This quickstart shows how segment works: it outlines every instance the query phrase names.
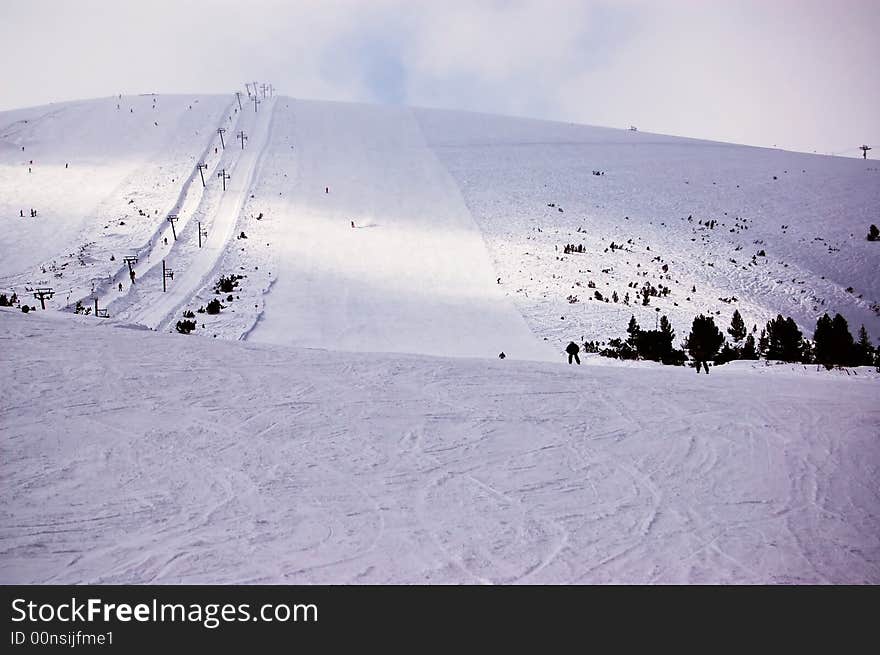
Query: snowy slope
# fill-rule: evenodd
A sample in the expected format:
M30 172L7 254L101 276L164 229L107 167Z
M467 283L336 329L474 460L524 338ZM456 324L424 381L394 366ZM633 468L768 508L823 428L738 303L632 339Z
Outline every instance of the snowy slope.
M409 109L311 102L285 102L278 112L268 169L292 172L278 194L271 178L257 188L257 195L280 199L266 213L275 228L273 239L277 245L276 282L267 298L267 308L248 340L352 350L387 351L491 357L502 351L515 358L550 358L555 353L537 342L513 307L498 290L483 240L451 179L425 143Z
M331 352L209 340L123 329L100 329L87 317L33 316L2 308L0 316L0 481L0 582L5 583L514 583L880 583L880 440L880 383L866 368L844 377L793 367L720 367L707 376L672 367L623 368Z
M93 278L105 276L114 268L108 258L115 254L117 266L129 251L145 245L175 204L182 185L203 153L213 159L213 150L205 152L232 111L229 96L158 96L153 94L65 103L0 113L0 279L6 287L23 282L50 284L66 298L69 290L84 282L74 268L86 268ZM86 266L79 261L100 262L100 267ZM30 218L30 209L37 209L37 219Z
M110 322L136 323L168 332L183 314L205 306L221 273L244 276L219 317L199 314L196 334L335 349L494 357L501 350L513 358L556 358L569 339L604 339L621 334L631 313L648 328L666 313L681 339L695 314L711 312L724 327L737 307L750 327L780 313L793 316L809 336L823 311L844 313L854 331L864 322L875 343L880 337L880 246L863 239L869 223L880 221L880 167L870 161L824 157L601 128L455 112L276 99L256 114L248 104L240 113L232 98L148 96L71 103L0 113L0 287L32 302L33 286L52 286L58 292L50 307L71 309L77 301L109 309ZM669 294L641 306L637 291L644 284L669 286ZM130 285L122 256L138 254L138 284ZM177 275L166 294L161 291L162 259ZM177 242L162 217L171 211L180 214ZM216 172L232 171L232 193L222 193ZM203 190L194 165L206 161L208 184ZM584 245L584 254L564 255L565 243ZM198 222L210 233L204 248L198 249ZM226 127L227 150L218 149L217 127ZM234 135L243 128L251 137L242 151ZM37 204L38 219L18 217Z
M602 339L623 334L631 313L644 325L653 328L659 314L668 314L681 337L687 333L695 313L712 313L725 328L738 307L749 327L780 313L792 316L811 337L817 317L826 311L843 313L855 332L863 322L876 343L880 335L880 244L865 241L869 224L880 222L880 165L872 161L826 157L603 128L439 110L415 110L424 135L459 186L470 211L482 229L504 287L536 333L559 344L573 338ZM671 287L670 295L641 307L635 292L646 282ZM584 244L585 254L562 254L566 243ZM617 291L619 303L594 300L598 290L605 299ZM612 242L625 245L625 250L607 250ZM632 299L628 307L622 303L627 291Z
M46 313L0 312L0 582L437 582L441 583L728 582L880 582L880 373L868 368L845 371L737 362L698 376L688 369L586 357L583 366L564 366L559 352L570 339L619 336L631 312L646 326L668 313L681 339L696 312L713 312L724 325L737 307L751 326L781 311L811 332L817 313L839 311L880 338L880 246L863 240L868 223L880 223L880 168L875 164L607 129L460 113L273 98L241 110L232 97L129 96L0 113L0 289L33 306L33 286L56 288ZM670 286L670 294L638 306L637 288L646 282ZM195 335L168 334L186 310L195 311ZM95 297L109 319L72 314L77 300L90 307ZM241 275L232 293L214 293L218 277ZM130 282L123 256L138 255L136 282ZM223 301L220 315L199 312L212 298ZM584 254L563 255L565 243L584 244ZM162 261L175 272L162 292ZM177 240L164 216L177 213ZM207 163L205 187L194 166ZM230 174L226 191L216 175Z

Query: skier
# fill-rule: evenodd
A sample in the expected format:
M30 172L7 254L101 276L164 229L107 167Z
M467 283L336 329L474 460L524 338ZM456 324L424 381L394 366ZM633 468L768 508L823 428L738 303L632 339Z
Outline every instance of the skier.
M130 279L132 284L136 283L135 282L135 273L134 269L131 269L130 272Z
M571 341L566 348L566 352L568 353L568 363L571 364L573 360L577 362L578 366L581 363L578 354L580 349L578 345Z
M118 285L118 289L120 293L122 290L122 284L121 281Z
M503 351L498 355L499 359L503 359L507 357Z
M352 219L351 224L351 228L355 228L355 223Z
M164 245L167 245L168 244L167 237L165 237L164 240Z
M325 194L329 194L329 187L325 187Z
M23 209L20 209L20 217L23 217Z

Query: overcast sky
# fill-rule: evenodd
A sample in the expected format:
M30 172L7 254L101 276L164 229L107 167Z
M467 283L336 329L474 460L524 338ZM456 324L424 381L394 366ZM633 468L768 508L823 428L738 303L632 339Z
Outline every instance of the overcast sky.
M271 81L281 94L304 98L346 100L463 109L618 127L636 125L642 130L826 153L857 154L856 147L865 142L880 148L880 0L431 0L66 0L0 0L0 109L124 93L214 93L240 89L245 80Z

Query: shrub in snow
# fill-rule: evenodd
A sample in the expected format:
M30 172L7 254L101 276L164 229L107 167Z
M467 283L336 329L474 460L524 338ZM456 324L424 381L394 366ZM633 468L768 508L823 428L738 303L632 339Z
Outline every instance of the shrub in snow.
M30 310L30 308L26 305L22 305L21 310L24 313L28 313Z
M191 310L187 310L183 312L184 319L185 318L194 318L195 315Z
M218 282L214 285L214 293L230 293L238 286L239 280L242 279L242 275L231 274L227 276L221 276Z
M176 326L176 330L180 333L185 334L189 334L196 328L196 324L193 320L185 319L177 322Z
M872 224L869 229L868 235L867 236L867 240L872 241L876 241L880 240L880 231L876 225Z
M207 304L206 309L206 313L214 315L219 314L222 307L219 300L213 299Z

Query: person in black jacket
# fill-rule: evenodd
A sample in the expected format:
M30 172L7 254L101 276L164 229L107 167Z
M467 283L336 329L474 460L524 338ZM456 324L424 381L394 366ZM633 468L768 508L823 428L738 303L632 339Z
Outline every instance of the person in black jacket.
M580 349L578 345L571 341L566 348L566 352L568 353L568 363L571 364L573 360L577 362L578 366L581 363L578 354Z

